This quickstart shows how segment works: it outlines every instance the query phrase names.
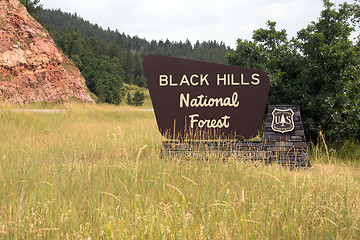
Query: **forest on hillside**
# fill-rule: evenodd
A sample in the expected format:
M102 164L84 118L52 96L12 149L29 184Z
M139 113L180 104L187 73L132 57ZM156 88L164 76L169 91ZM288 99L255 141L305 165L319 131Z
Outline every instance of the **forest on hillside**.
M97 25L85 20L76 14L64 13L60 9L54 10L44 9L40 8L36 13L36 17L47 29L55 42L80 70L90 91L96 95L99 102L105 102L113 104L119 104L124 98L127 93L123 90L123 84L133 84L142 87L146 87L146 81L142 67L142 59L149 54L156 54L219 63L226 63L225 54L231 49L224 44L213 41L201 42L197 41L194 45L189 41L181 42L172 42L168 40L157 40L148 41L137 36L132 37L116 30L104 29Z

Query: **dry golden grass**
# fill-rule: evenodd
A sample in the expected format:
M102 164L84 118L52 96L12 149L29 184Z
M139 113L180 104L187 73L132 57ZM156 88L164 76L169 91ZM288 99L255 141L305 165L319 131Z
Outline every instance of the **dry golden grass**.
M68 239L128 239L132 238L147 239L341 239L358 239L360 235L360 169L357 163L343 164L342 160L326 153L323 147L314 150L312 157L312 168L308 170L291 170L277 166L257 165L231 160L225 163L214 160L206 161L159 159L162 138L158 132L153 112L136 111L132 108L100 105L71 105L54 107L67 110L56 113L16 112L5 110L0 111L0 238L13 239Z

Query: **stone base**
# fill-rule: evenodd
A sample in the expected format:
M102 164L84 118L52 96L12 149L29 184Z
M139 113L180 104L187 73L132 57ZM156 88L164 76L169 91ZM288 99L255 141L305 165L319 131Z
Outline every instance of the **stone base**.
M279 164L284 166L301 167L310 167L310 161L308 153L301 148L296 148L289 143L269 141L270 142L256 141L224 140L220 140L218 141L190 141L186 142L170 141L165 141L162 143L161 156L163 157L181 159L185 160L202 159L209 160L213 159L222 160L233 159L247 161L259 161L268 164Z
M220 159L218 160L234 159L248 161L259 161L268 164L279 164L285 166L307 168L311 166L304 131L301 120L299 107L280 105L282 106L269 106L267 119L265 123L264 132L262 141L223 140L191 140L183 142L169 140L162 143L161 156L186 160L201 159ZM292 131L284 133L274 131L271 126L273 120L272 111L275 109L292 109L294 113L293 119L294 127Z
M298 106L282 105L273 105L268 107L267 119L265 123L263 137L263 142L271 142L273 146L271 149L276 156L273 157L274 160L277 159L281 164L284 158L286 161L296 165L311 167L306 141L304 129L302 123L300 112L300 108ZM272 114L275 109L284 110L292 109L293 113L293 130L288 132L283 133L274 131L272 126L273 122L273 114Z

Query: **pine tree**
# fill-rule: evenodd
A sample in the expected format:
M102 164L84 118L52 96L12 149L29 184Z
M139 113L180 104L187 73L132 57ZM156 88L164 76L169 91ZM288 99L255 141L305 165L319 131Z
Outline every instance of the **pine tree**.
M131 95L128 91L127 96L127 104L129 105L133 105L133 101L132 100Z
M136 91L134 94L134 96L132 100L132 101L135 106L142 106L144 103L144 93L140 92L141 91Z

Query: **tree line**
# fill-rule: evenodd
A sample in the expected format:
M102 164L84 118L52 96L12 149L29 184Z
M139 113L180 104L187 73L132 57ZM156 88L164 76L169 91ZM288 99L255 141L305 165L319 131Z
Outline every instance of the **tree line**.
M158 41L154 40L148 41L137 36L132 37L123 33L119 33L118 30L113 31L109 29L104 30L96 24L92 24L76 14L64 13L59 9L55 10L41 9L35 14L40 21L47 29L57 45L63 51L79 69L86 80L86 84L90 91L96 95L99 102L105 102L113 104L119 104L126 96L126 92L124 91L123 84L131 84L146 88L146 81L142 67L142 59L149 54L157 54L206 61L221 63L226 63L225 54L231 49L223 43L219 43L215 41L201 42L197 41L193 46L188 40L184 42L171 42L167 39Z

